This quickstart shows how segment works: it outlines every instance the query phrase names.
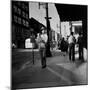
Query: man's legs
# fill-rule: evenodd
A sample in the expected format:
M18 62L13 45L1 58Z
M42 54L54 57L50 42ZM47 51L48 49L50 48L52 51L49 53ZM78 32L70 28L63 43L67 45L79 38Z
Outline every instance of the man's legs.
M83 61L83 49L81 45L79 48L79 59Z
M40 52L41 62L42 68L43 66L43 49L40 49Z
M72 61L75 61L75 45L73 43L72 48Z
M69 59L71 62L71 43L69 46Z
M81 47L79 45L79 60L81 60Z
M43 68L47 67L46 66L46 51L43 47L41 50L40 48L40 54L42 67Z
M44 47L43 52L43 68L46 67L46 49Z

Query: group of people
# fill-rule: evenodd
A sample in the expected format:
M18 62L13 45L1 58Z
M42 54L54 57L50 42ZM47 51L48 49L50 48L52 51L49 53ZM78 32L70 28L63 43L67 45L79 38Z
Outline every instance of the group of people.
M83 37L80 31L79 36L77 40L77 42L73 34L73 32L71 32L71 34L69 38L68 37L69 49L69 60L74 62L75 60L75 44L79 45L78 46L79 52L79 60L82 60L83 62Z
M66 47L67 49L68 51L69 49L69 60L74 62L75 60L75 44L77 43L79 47L79 59L82 60L83 60L83 38L81 33L79 33L79 36L77 42L73 34L73 32L70 33L72 34L68 37L68 41L66 42L68 42ZM39 50L41 59L42 68L45 68L46 66L46 49L48 38L47 34L43 28L42 33L38 33L37 36L36 41L38 45ZM62 49L64 49L64 45L65 46L64 44L62 47L61 45Z

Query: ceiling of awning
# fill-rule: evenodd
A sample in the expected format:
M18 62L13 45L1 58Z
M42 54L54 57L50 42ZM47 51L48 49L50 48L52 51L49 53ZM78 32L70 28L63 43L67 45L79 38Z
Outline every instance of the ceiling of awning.
M59 15L60 16L60 20L63 21L75 21L87 19L87 5L79 5L65 4L55 4L56 7Z

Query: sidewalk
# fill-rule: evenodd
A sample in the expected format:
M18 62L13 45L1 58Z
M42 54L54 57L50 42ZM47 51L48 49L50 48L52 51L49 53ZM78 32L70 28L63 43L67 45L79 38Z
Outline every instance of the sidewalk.
M35 63L36 62L39 60L40 60L40 56L39 51L38 49L34 49L33 51L35 52L32 52L32 50L33 49L14 49L12 52L12 64L13 68L12 66L13 70L13 71L17 71L22 68L23 68L24 65L31 64L32 66L34 60ZM60 51L61 50L56 51L58 50L51 51L52 53L52 57L59 56L61 56L65 54ZM34 58L33 59L33 57L34 57Z
M87 83L87 62L82 63L78 61L77 61L74 63L70 62L68 58L68 55L64 56L60 56L52 57L47 59L47 67L44 69L41 68L41 63L39 59L36 63L35 61L35 65L32 65L32 68L30 65L26 65L22 70L18 72L13 75L13 87L16 88L30 88L41 87L58 86L77 85L86 85Z

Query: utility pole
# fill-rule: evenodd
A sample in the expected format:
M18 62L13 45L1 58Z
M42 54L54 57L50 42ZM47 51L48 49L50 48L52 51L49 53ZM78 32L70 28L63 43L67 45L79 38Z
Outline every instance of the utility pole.
M46 49L46 55L47 57L51 57L52 55L50 49L50 34L49 36L50 30L50 23L49 19L50 19L52 18L48 16L48 3L46 3L46 18L45 16L47 28L47 33L48 39Z
M39 8L40 10L40 5L43 5L41 6L45 5L46 13L46 18L45 16L46 21L47 33L48 39L46 47L46 57L51 57L52 55L51 56L50 45L50 34L49 36L50 30L50 23L49 19L50 19L52 18L48 16L48 3L39 3Z

